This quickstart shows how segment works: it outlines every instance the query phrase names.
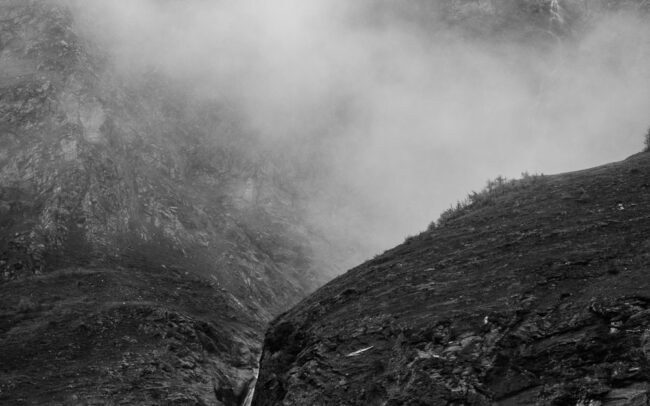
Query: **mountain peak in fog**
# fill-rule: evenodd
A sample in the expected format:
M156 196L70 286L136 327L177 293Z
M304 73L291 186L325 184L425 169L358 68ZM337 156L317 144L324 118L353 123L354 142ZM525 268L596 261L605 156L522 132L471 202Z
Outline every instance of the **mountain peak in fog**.
M454 201L495 173L510 177L522 171L556 173L618 159L637 149L648 125L650 45L645 2L513 0L449 1L322 0L220 1L7 0L0 2L0 299L3 311L0 318L0 403L31 404L127 403L246 404L251 400L266 323L348 268L420 230ZM380 350L381 345L341 346L351 361ZM464 250L463 241L453 240L450 259ZM354 285L333 303L358 297ZM455 215L476 213L463 204ZM390 289L411 289L396 279ZM327 298L321 309L332 309Z

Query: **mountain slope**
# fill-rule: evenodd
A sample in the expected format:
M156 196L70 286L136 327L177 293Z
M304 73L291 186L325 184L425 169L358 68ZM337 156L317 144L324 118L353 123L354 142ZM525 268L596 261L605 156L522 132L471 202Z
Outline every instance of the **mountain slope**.
M120 69L111 52L83 29L67 6L87 2L68 0L0 0L0 285L0 404L243 404L253 386L264 325L334 275L353 255L350 242L311 223L308 204L329 197L309 177L320 168L297 164L302 146L271 148L256 131L247 126L243 114L209 86L198 90L156 66ZM515 32L532 20L535 33L541 28L562 34L571 31L552 22L548 1L524 3L538 7L522 8L510 0L478 1L451 1L444 20L465 27L471 35L493 34L502 21L493 17L515 10L508 32ZM331 204L325 201L322 217L339 224ZM573 19L569 6L559 10L566 21ZM319 148L308 149L301 162L308 162ZM529 11L539 17L529 21ZM425 15L423 26L432 26ZM544 35L542 42L556 40Z
M0 404L28 404L90 402L185 404L239 404L255 372L264 324L338 271L321 260L333 246L303 215L299 172L277 153L264 150L234 112L218 100L202 98L154 70L124 74L116 70L104 48L79 35L73 16L63 1L6 0L0 1L0 158L0 347Z
M471 404L640 405L648 403L650 371L648 352L650 343L649 249L650 221L650 153L641 153L620 162L582 171L534 178L499 188L449 217L447 221L335 279L273 322L266 336L254 405L354 404L365 405L436 405Z

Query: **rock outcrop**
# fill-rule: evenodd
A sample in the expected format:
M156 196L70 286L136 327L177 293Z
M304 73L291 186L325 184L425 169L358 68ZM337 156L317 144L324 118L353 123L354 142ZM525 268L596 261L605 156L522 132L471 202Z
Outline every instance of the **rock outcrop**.
M266 336L254 405L594 405L647 405L650 399L650 297L649 293L650 240L650 153L640 153L624 161L574 173L530 178L503 186L446 216L444 222L335 279L273 322Z
M116 70L104 49L79 33L70 9L61 1L7 0L0 4L0 275L0 404L143 404L237 404L243 401L254 377L265 323L339 271L323 260L332 244L303 216L300 172L276 152L266 150L226 104L200 97L154 70L127 74Z

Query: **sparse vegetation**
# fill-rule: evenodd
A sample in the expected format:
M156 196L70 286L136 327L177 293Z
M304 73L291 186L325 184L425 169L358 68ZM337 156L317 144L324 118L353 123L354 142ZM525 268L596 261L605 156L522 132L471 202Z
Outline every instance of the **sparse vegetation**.
M285 402L292 406L307 404L463 404L486 405L498 403L573 405L620 404L617 399L646 399L648 338L650 304L648 300L650 257L636 242L645 242L650 231L650 194L639 185L646 179L627 175L634 169L641 173L650 169L650 154L637 154L623 161L570 173L542 177L526 176L521 181L492 180L481 195L496 195L489 206L469 211L446 227L418 238L409 246L400 246L385 253L383 257L345 273L281 316L271 325L266 337L274 337L286 325L299 326L295 334L302 334L299 348L292 339L275 348L265 348L261 361L257 397L263 406ZM521 392L522 376L512 370L524 371L536 365L535 377L541 385ZM331 343L339 337L354 337L335 351ZM515 337L490 346L497 330L500 337ZM626 385L621 389L621 375L610 371L622 371ZM508 367L494 369L494 359ZM604 400L585 401L585 394ZM417 356L396 356L397 350ZM458 395L459 384L468 389Z
M405 237L404 244L408 244L415 240L415 238L418 236L416 235L409 235Z
M645 134L644 139L644 152L650 152L650 129L649 127Z
M494 204L499 196L503 195L511 191L526 188L538 182L544 175L542 174L530 174L527 172L522 172L520 179L508 179L502 176L499 176L492 180L488 180L484 189L479 192L473 191L462 201L458 201L455 205L444 211L437 220L429 225L429 230L446 225L452 220L461 216L470 210L489 205Z

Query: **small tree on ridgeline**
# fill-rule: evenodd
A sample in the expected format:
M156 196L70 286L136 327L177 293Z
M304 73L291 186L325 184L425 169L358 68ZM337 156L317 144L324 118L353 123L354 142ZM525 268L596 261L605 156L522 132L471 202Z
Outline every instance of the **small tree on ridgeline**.
M645 134L644 141L645 146L644 151L646 152L650 152L650 127L646 132Z

